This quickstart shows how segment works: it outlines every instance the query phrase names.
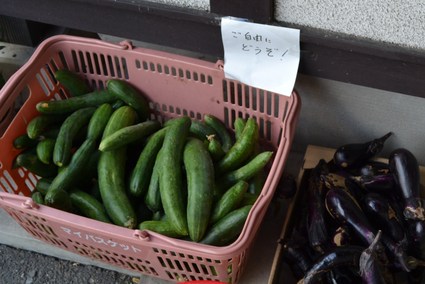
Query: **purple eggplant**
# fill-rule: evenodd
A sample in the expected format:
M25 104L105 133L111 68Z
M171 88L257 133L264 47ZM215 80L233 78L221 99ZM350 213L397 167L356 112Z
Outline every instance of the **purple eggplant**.
M361 203L363 200L366 193L365 189L364 189L355 177L347 177L344 182L345 188L349 193L355 200L357 203Z
M328 284L338 284L342 283L347 284L357 284L361 282L362 281L357 271L355 271L359 269L356 267L336 267L327 273L327 277L326 279Z
M282 259L290 268L293 275L296 279L301 279L307 272L311 267L313 262L306 248L306 246L302 247L297 245L290 242L288 242L283 245L282 254Z
M398 219L396 211L392 207L389 200L386 196L375 193L367 193L364 199L363 204L364 211L368 218L372 222L375 227L380 229L388 236L392 238L395 242L400 243L406 243L406 236L402 221Z
M359 169L359 174L357 175L366 176L386 175L389 171L389 167L388 164L384 162L376 161L371 160L366 163Z
M326 209L324 205L324 199L328 189L326 185L326 175L328 172L327 163L322 159L311 172L308 182L308 202L307 229L310 245L316 252L323 253L326 248L329 244L329 234L326 219Z
M357 202L347 191L339 189L332 189L327 192L325 202L326 207L331 216L342 224L346 224L350 225L364 242L364 244L370 245L373 241L375 237L374 229L365 215L362 210L360 206Z
M347 169L355 167L359 167L382 151L385 141L393 134L390 132L385 135L379 138L363 143L356 143L344 145L337 148L334 154L333 159L334 164L340 168Z
M369 284L382 284L386 283L384 276L384 266L380 263L376 254L376 249L379 243L381 236L382 232L378 231L374 240L367 249L364 250L361 254L359 262L359 272L362 278L362 283Z
M332 189L327 192L325 203L328 212L337 220L344 224L348 224L355 231L358 236L365 244L370 245L375 239L377 231L373 225L369 221L361 207L347 191L338 189ZM385 248L386 248L394 259L394 265L406 271L410 270L406 262L406 256L402 246L396 243L387 237L382 237L382 242L379 242L376 249L381 261L385 264L390 263Z
M314 281L324 274L338 267L354 267L358 268L360 256L365 247L359 246L344 246L342 247L336 247L330 250L320 257L319 258L308 271L305 275L302 283L307 284L316 282Z
M414 256L421 259L425 260L425 221L409 220L408 221L408 226L409 248L409 252Z
M408 150L404 148L399 148L390 152L389 161L389 165L390 171L394 176L395 181L399 189L404 202L404 208L403 213L405 218L415 220L425 220L425 212L420 197L420 177L419 166L416 157Z
M386 173L388 174L383 174L371 176L359 176L354 178L365 191L370 192L375 192L383 194L392 195L394 194L395 184L394 176L392 174Z

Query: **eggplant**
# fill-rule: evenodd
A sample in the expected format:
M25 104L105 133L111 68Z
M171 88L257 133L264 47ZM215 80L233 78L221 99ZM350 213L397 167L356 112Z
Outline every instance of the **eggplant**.
M397 184L404 202L403 215L408 219L425 221L425 214L420 197L420 177L419 166L416 157L408 150L404 148L399 148L391 151L389 158L389 165L390 171L393 175L396 183Z
M366 195L366 191L365 190L360 184L355 177L350 177L345 179L344 184L346 189L349 193L355 200L358 203L362 203L365 195Z
M347 169L357 167L361 167L365 163L382 151L385 141L393 134L390 132L379 138L367 142L361 143L356 143L344 145L337 148L333 156L333 161L335 165L343 169Z
M361 278L362 276L363 283L368 284L382 284L386 283L384 276L384 272L383 265L380 263L376 254L376 250L380 240L383 231L378 231L374 240L367 249L364 250L361 254L359 262L359 271Z
M349 246L337 247L333 248L320 257L315 261L313 265L308 271L305 275L302 283L306 284L313 283L317 278L330 271L338 267L354 267L358 268L360 256L364 249L364 247L360 246L356 246Z
M396 243L405 244L407 241L405 232L402 221L398 219L396 211L392 207L388 198L382 195L373 192L365 195L364 201L364 211L368 218L373 224L377 228L381 229L385 234L393 239Z
M394 176L392 174L386 173L388 174L383 174L371 176L359 176L354 178L365 191L370 192L376 192L389 195L393 195L394 194L395 184Z
M389 171L389 168L388 163L383 162L379 161L375 161L371 160L366 163L359 169L359 174L357 175L366 176L386 175Z
M307 225L308 238L311 247L318 253L323 253L329 244L329 234L326 219L326 209L324 205L324 199L328 189L326 185L326 175L328 172L327 164L322 158L312 171L308 181L308 202Z
M424 221L410 220L412 221L408 221L409 251L411 254L418 258L425 260L425 221Z
M311 267L313 262L306 248L306 246L302 247L297 245L290 242L288 242L283 245L282 250L282 261L288 265L295 279L301 279L307 272Z
M377 231L370 223L364 212L363 212L361 207L347 191L336 189L330 189L327 194L325 201L326 207L329 213L337 220L344 224L349 224L351 228L355 231L357 235L365 244L370 245L375 239ZM382 241L377 244L376 250L380 259L384 264L388 264L389 260L385 248L391 253L391 257L394 258L394 265L406 271L410 270L406 263L406 256L402 246L384 236L383 235Z
M358 235L364 242L364 244L370 245L373 241L375 237L374 229L363 212L359 204L347 191L339 189L334 188L329 190L326 195L325 202L326 208L332 217L338 221L342 224L346 224L350 225Z
M326 279L328 284L338 284L342 283L347 284L356 284L361 282L362 281L360 277L357 272L356 273L357 268L351 267L336 267L327 273L327 277Z

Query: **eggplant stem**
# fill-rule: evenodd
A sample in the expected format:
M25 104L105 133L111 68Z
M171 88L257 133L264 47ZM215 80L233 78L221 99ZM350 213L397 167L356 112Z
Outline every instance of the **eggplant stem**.
M384 142L394 133L390 132L386 134L380 138L377 139L381 142Z
M420 266L425 267L425 261L421 260L418 259L411 256L409 256L408 258L407 256L407 261L406 261L410 269L415 269Z

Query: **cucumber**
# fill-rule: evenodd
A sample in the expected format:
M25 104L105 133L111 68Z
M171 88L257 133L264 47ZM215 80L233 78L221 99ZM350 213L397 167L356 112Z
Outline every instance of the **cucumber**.
M107 223L111 223L109 216L107 214L103 204L99 201L93 196L86 192L82 191L78 189L72 189L69 194L69 197L71 201L72 206L77 209L79 213L86 217Z
M29 147L34 147L38 144L38 140L29 138L28 134L26 133L21 135L20 135L13 140L13 144L14 148L19 150L24 149L31 148Z
M195 137L203 141L207 139L208 139L209 136L213 135L217 135L216 131L213 128L201 121L192 119L191 125L190 128L190 134L191 134Z
M114 95L116 99L120 99L135 109L141 122L148 119L150 111L149 110L149 105L147 100L142 93L137 90L131 85L127 82L122 80L116 79L111 79L107 81L107 89L110 93Z
M203 142L195 137L187 141L183 153L183 161L186 172L188 193L187 210L187 224L189 236L193 241L198 242L202 239L208 226L212 206L213 196L214 172L214 165L211 157Z
M223 158L218 162L216 167L217 173L221 174L228 171L233 170L239 167L250 157L254 150L257 144L259 135L258 126L257 122L252 118L248 118L244 129L239 138L232 146Z
M33 201L40 205L44 205L44 198L42 194L43 193L41 193L37 191L32 193L31 197Z
M248 205L253 205L256 201L258 197L257 195L252 194L248 192L247 191L244 195L244 197L241 202L240 205L242 207Z
M140 223L139 226L139 230L149 230L160 234L166 236L176 238L184 237L184 235L181 235L169 221L155 220L148 220L150 221L145 221Z
M26 128L27 134L30 139L35 139L39 138L42 134L51 128L52 126L59 125L66 119L66 115L45 115L41 114L41 115L36 116L32 119L31 119Z
M92 107L80 109L72 113L63 123L60 128L58 136L55 143L53 154L53 161L57 166L61 167L68 164L70 160L72 154L71 149L73 145L74 139L80 130L89 123L89 121L96 109Z
M264 169L262 170L261 170L250 179L249 182L248 192L258 197L260 194L264 186L265 182L267 178L267 175Z
M248 181L261 171L267 164L270 160L273 154L273 151L265 151L260 153L244 165L241 167L220 177L220 178L216 183L216 194L221 192L225 189L232 185L241 180Z
M68 192L60 189L60 190L53 192L50 197L49 196L50 200L55 202L48 202L47 203L46 198L47 194L44 198L45 204L51 207L61 210L69 212L72 212L73 210L72 204Z
M49 164L52 163L53 159L52 160L53 155L53 151L55 144L56 140L54 139L47 138L40 141L38 143L36 147L36 152L39 159L39 160L45 164Z
M67 99L62 100L42 101L36 104L36 108L40 113L45 114L68 114L82 108L93 107L97 107L102 104L107 103L112 103L116 101L116 97L108 92L107 90L101 90L99 91L94 91L90 93L76 97L71 97Z
M205 244L217 246L224 246L230 244L237 239L241 232L244 226L245 222L252 207L252 205L248 205L232 211L226 215L212 226L207 232L205 236L200 243Z
M23 167L25 168L34 174L40 177L46 177L46 178L55 176L57 173L57 169L56 165L52 164L47 165L43 163L38 159L37 154L33 151L27 151L21 153L17 156L15 162L17 167L18 166Z
M228 189L216 203L212 211L211 215L210 224L214 224L223 217L227 214L233 210L237 209L242 200L243 200L248 188L248 183L244 181L240 181Z
M243 131L244 128L246 124L246 120L240 117L239 117L235 119L234 123L235 135L235 139L238 140Z
M224 157L225 153L220 142L218 141L214 135L212 135L208 137L208 150L210 153L214 162L218 161L222 158Z
M204 116L204 120L205 124L209 126L215 130L221 143L222 147L225 152L229 151L233 144L233 140L231 135L229 131L222 121L216 117L210 114L205 114Z
M98 164L98 176L99 188L101 195L102 201L109 216L114 224L129 228L135 228L137 224L137 216L126 193L125 177L126 155L126 148L124 147L119 149L105 152L101 152ZM105 137L124 127L131 125L136 121L137 114L134 109L128 106L123 106L114 111L104 131L103 137Z
M184 146L189 133L191 119L187 115L173 119L174 121L169 127L164 139L163 146L161 150L159 174L159 185L162 205L165 213L170 220L170 223L174 225L177 231L182 235L188 235L185 199L183 197L184 192L183 183L183 175L181 166Z
M52 181L52 179L48 178L41 178L37 181L36 186L36 190L42 194L43 194L43 197L47 192L49 187Z
M150 175L148 187L145 198L145 203L146 205L151 211L155 213L163 210L159 186L159 178L160 160L161 150L159 150L153 167L151 177Z
M137 162L130 175L129 184L129 194L136 197L144 196L148 190L150 181L152 174L156 158L158 153L161 149L167 128L162 128L150 136L147 141L143 149L138 158Z
M104 103L98 107L97 108L90 120L88 125L87 134L87 139L91 139L95 140L99 139L102 135L105 128L113 112L112 106L108 103Z
M73 156L68 166L62 167L63 169L55 176L50 185L47 193L45 197L45 201L47 205L55 203L54 197L56 196L55 192L62 190L67 191L77 185L86 170L86 166L88 163L93 153L95 152L97 144L94 140L87 139L76 151Z
M71 96L80 96L84 94L88 93L92 90L91 89L84 79L75 73L69 70L65 69L60 69L55 72L54 75L55 78L64 88Z
M99 146L99 151L108 151L120 148L129 144L147 137L156 131L160 129L161 125L159 121L146 121L133 125L128 126L118 130L110 135L103 138Z

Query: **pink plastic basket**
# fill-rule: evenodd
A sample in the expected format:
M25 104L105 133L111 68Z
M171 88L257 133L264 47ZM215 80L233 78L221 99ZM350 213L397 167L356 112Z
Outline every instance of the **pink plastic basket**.
M97 40L66 36L55 36L43 42L25 65L8 80L0 95L0 117L4 116L18 97L28 97L0 139L0 193L0 205L27 231L34 237L66 250L99 260L112 265L140 273L172 281L210 280L231 283L238 282L246 262L249 251L280 178L291 144L301 104L298 96L295 92L289 97L254 88L235 81L225 79L221 62L213 63L173 54L140 48L133 48L129 41L118 45ZM83 76L96 88L103 88L107 79L114 78L125 79L144 93L149 100L153 118L162 120L181 115L188 115L195 119L201 119L203 114L210 113L221 119L231 128L235 117L255 117L260 126L261 139L275 148L275 155L265 184L260 196L251 210L240 237L233 244L223 247L210 246L171 238L148 231L133 230L100 222L48 207L35 204L30 197L38 178L22 168L12 169L12 162L18 151L13 148L13 139L26 131L26 125L36 114L35 104L42 100L64 98L66 94L53 77L54 70L68 68Z

